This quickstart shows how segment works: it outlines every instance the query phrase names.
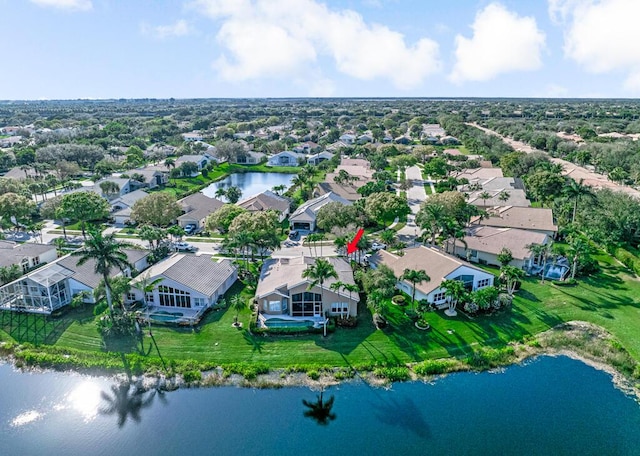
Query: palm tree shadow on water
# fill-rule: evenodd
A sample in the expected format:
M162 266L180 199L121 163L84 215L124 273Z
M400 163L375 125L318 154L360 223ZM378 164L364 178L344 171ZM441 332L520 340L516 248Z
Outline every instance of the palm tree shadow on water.
M324 400L324 388L322 388L319 395L318 394L315 401L308 401L303 398L302 402L305 408L303 412L304 417L313 419L318 425L326 426L337 418L336 414L331 411L336 397L333 394L328 400Z
M152 404L156 395L156 390L147 391L139 384L128 381L117 384L111 385L111 394L101 390L101 397L105 404L99 409L99 413L103 415L115 415L117 418L117 423L119 428L123 427L129 419L139 423L141 420L141 413L143 409L149 408Z

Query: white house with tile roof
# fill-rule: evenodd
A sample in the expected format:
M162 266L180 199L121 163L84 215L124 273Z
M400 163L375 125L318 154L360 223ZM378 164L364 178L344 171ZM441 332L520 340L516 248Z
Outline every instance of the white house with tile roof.
M137 289L134 285L144 280L151 282L157 279L161 280L150 293L146 294L146 302L151 312L161 310L178 310L187 318L196 319L208 308L215 304L237 280L237 269L229 259L219 259L211 255L201 255L177 253L152 266L132 280L132 287L128 297L128 301L145 301L145 297L142 291Z
M493 285L494 281L493 275L467 262L442 252L436 248L421 246L413 248L406 249L402 257L383 250L376 252L369 260L372 267L377 267L381 264L387 265L398 279L397 288L411 295L413 286L410 282L400 279L406 269L415 270L424 270L431 280L416 284L416 300L424 299L440 308L445 308L448 304L445 290L440 287L444 279L453 280L459 280L463 282L468 291L474 291L478 289Z

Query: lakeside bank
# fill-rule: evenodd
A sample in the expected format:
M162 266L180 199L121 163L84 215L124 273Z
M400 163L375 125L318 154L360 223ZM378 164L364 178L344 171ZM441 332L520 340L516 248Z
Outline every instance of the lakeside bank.
M239 365L213 366L207 370L200 371L195 369L172 373L164 372L133 374L124 354L112 354L123 363L119 369L113 362L106 365L87 363L83 365L70 365L72 355L58 357L59 364L51 357L42 363L38 363L38 356L24 356L23 347L4 342L0 343L0 354L17 368L29 372L44 370L69 371L116 378L120 382L137 383L141 388L168 391L186 387L210 387L231 386L253 388L307 387L321 390L327 387L356 380L360 380L371 386L386 387L395 382L414 381L429 381L438 376L461 372L479 372L504 368L538 356L567 356L611 375L613 384L622 391L640 401L640 366L612 335L602 328L586 322L574 321L564 323L523 342L513 343L498 349L484 348L463 359L449 358L428 360L417 363L389 365L363 369L339 367L312 369L296 366L282 369L270 369L265 366L251 368ZM629 362L635 363L634 371L629 371ZM183 360L189 364L191 360Z

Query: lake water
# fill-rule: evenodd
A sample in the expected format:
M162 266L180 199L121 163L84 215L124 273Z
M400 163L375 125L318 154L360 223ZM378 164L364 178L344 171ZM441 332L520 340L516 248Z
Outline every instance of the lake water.
M239 187L242 191L242 200L260 193L266 190L270 190L275 186L284 185L288 188L296 174L274 173L269 173L249 172L247 173L235 173L230 175L223 180L211 184L201 191L208 197L215 197L216 191L220 188L227 188L231 186Z
M351 383L329 388L322 396L325 404L333 397L332 415L324 425L303 414L310 409L301 401L317 402L318 392L305 388L262 390L235 388L186 389L155 396L134 414L101 411L109 403L101 397L101 391L114 395L107 379L60 373L26 374L16 372L8 365L0 365L0 455L34 454L65 455L102 454L117 455L300 455L304 454L361 455L535 455L640 455L640 404L613 387L609 375L566 357L542 357L520 366L513 366L500 373L462 373L441 378L430 384L417 382L396 384L390 389L373 388L361 383Z

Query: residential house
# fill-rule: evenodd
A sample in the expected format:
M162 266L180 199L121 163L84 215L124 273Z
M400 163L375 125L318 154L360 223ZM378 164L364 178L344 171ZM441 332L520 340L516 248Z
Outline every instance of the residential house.
M303 156L291 151L286 150L279 153L275 154L268 158L267 166L298 166L300 157L304 158Z
M466 179L470 182L486 180L491 178L500 177L504 177L501 168L488 168L482 167L480 168L467 169L461 172L453 175L459 180Z
M13 265L17 265L21 267L23 273L27 273L28 271L44 264L54 262L57 258L57 252L55 247L50 245L33 243L18 243L10 241L0 240L0 267L8 267Z
M90 260L79 266L77 256L66 255L10 283L0 287L0 309L19 311L42 314L50 314L54 311L69 304L74 295L84 292L88 293L83 301L91 303L95 302L94 292L102 280L102 276L95 273L95 260ZM123 249L132 268L127 268L124 272L117 269L111 270L111 278L123 275L130 276L133 269L141 271L148 267L147 258L149 251L133 249Z
M149 195L148 193L142 190L136 190L134 191L110 201L112 216L116 225L122 225L128 222L130 219L132 209L135 203L141 199Z
M335 154L325 151L322 152L316 153L309 156L307 160L307 163L311 165L317 165L323 162L324 161L331 160Z
M206 167L210 160L205 154L196 154L192 155L183 155L175 159L175 167L178 168L183 164L189 162L194 163L198 166L198 171L200 171L205 167Z
M93 191L98 194L108 199L113 198L121 197L129 193L133 190L132 180L130 178L114 177L107 177L99 180L91 187L85 187L79 190L85 190ZM117 185L119 190L112 195L107 195L102 191L101 184L106 182L111 182Z
M452 248L454 254L471 262L495 266L501 266L498 256L503 249L508 249L513 257L510 265L526 270L538 265L538 260L526 246L533 244L547 244L551 238L543 233L513 228L500 228L488 226L475 225L468 228L467 233L460 241L455 243L455 250L450 239L447 246Z
M22 136L11 136L4 138L0 138L0 148L9 148L14 146L18 144L22 141Z
M317 214L322 207L331 202L338 202L345 205L351 205L352 203L348 200L339 196L332 192L330 192L306 202L299 206L289 218L290 225L291 229L307 231L311 232L316 230L316 225L315 225Z
M197 131L193 131L191 132L182 134L183 140L187 142L192 142L201 141L204 139L201 133Z
M339 137L339 140L346 145L349 146L353 145L357 139L355 135L351 133L345 133Z
M372 143L374 140L373 136L370 134L363 134L357 137L357 144L363 145L362 144Z
M200 255L176 253L168 258L152 266L132 280L132 287L127 297L127 302L141 301L147 304L146 312L153 320L153 314L159 311L172 311L179 310L183 321L195 321L203 314L205 310L215 305L219 300L237 280L237 269L229 259L218 259L210 255ZM160 279L151 292L145 293L134 286L144 280L150 283Z
M148 166L143 168L139 168L129 171L129 175L139 174L143 177L143 181L141 182L134 180L130 183L135 187L153 189L165 185L169 182L168 173L168 168L164 166Z
M257 287L255 299L257 303L260 318L267 319L274 317L284 317L323 320L328 315L357 317L358 293L349 293L342 290L332 290L331 285L337 281L347 284L355 284L351 267L343 258L335 257L325 258L333 265L339 279L329 278L324 281L322 289L319 284L311 286L312 280L303 277L304 271L315 263L315 258L303 257L290 258L274 258L266 260L263 265Z
M317 143L310 141L306 141L293 148L294 151L298 153L302 153L307 154L317 152L320 147Z
M476 217L471 220L471 224L476 224L501 228L514 228L536 232L544 233L551 238L555 238L558 228L554 221L552 209L548 208L518 207L520 206L505 206L496 208L489 212L489 217Z
M233 163L240 164L245 164L249 165L254 164L258 164L262 162L266 156L265 154L260 152L250 151L245 150L245 151L237 155L233 161Z
M492 208L498 206L510 206L531 207L531 202L527 198L525 190L519 189L498 189L494 190L479 190L468 193L468 203L477 207L485 209ZM482 198L484 191L488 194L490 198Z
M474 291L478 289L493 285L495 276L467 262L432 247L419 246L414 248L406 249L403 256L399 256L384 250L379 250L369 260L372 267L377 267L381 264L387 265L398 279L397 288L411 295L413 284L400 278L406 269L415 270L424 270L429 277L429 281L417 283L415 296L418 301L424 299L442 309L448 305L448 299L441 285L444 280L461 280L468 291Z
M10 136L15 136L24 127L16 126L8 126L0 128L0 134Z
M438 124L422 124L422 136L424 140L429 137L438 138L445 136L446 134L445 130Z
M221 207L224 203L218 199L208 197L201 192L197 192L178 201L185 213L177 218L177 221L180 226L184 227L190 224L196 225L196 230L204 229L205 220L208 215L214 212Z
M277 212L279 222L284 221L289 214L290 210L290 201L286 198L279 196L268 190L237 203L237 205L251 212L271 210Z
M355 202L363 197L356 191L363 185L357 186L351 183L340 184L335 182L320 182L316 187L313 194L317 197L329 193L333 193L351 202Z

